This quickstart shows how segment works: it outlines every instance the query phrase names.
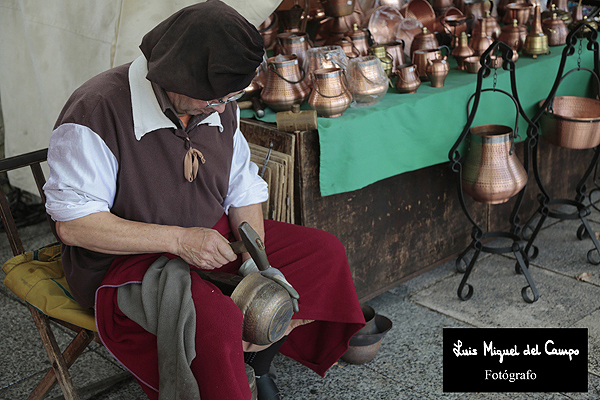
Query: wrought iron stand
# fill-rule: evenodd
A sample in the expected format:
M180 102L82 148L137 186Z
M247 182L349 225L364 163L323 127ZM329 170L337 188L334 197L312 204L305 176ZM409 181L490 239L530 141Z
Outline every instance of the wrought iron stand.
M476 90L472 109L468 113L467 122L461 134L449 153L449 157L452 170L457 173L457 182L459 199L463 211L473 226L471 235L472 240L468 247L460 254L456 261L457 271L465 272L457 291L458 297L463 300L469 300L473 294L473 286L467 283L474 266L481 252L497 254L513 253L517 260L515 271L524 275L528 285L522 288L521 293L524 300L529 303L536 302L540 296L528 269L529 261L522 245L520 220L518 214L524 194L524 188L517 194L517 198L510 217L511 228L509 232L495 231L485 233L483 228L475 222L466 205L462 183L464 158L460 153L459 148L469 132L475 116L482 92L487 91L498 92L508 95L514 102L517 108L517 117L522 116L528 123L526 146L523 166L528 175L530 153L537 140L537 127L524 112L518 97L516 86L515 65L512 61L513 51L511 47L502 42L495 41L481 56L481 67L478 73ZM491 56L497 48L501 51L503 62L502 68L510 72L512 96L507 92L496 88L496 72L494 68L494 83L492 89L482 89L483 79L489 77L492 71L493 62ZM483 245L485 240L499 238L512 240L512 245L507 247L495 247ZM470 250L474 250L472 258L467 263L466 258ZM467 292L463 293L466 285ZM461 267L464 262L466 268Z
M589 262L595 265L600 264L600 243L596 237L586 217L591 213L590 206L583 203L585 199L587 190L586 182L596 167L600 156L600 146L597 146L589 166L577 185L575 200L567 199L552 199L545 188L539 175L538 154L538 143L536 142L532 149L532 166L536 182L541 192L537 197L540 205L536 211L524 226L522 233L527 242L525 252L531 261L538 256L538 248L533 244L547 217L563 220L570 220L581 219L581 224L577 231L577 237L581 240L588 235L596 247L588 251L587 256ZM537 123L544 112L551 109L559 85L566 76L573 72L583 70L591 72L600 87L599 50L597 39L598 32L587 24L582 24L568 35L555 82L548 96L532 119ZM584 37L583 32L587 32L587 49L594 52L594 71L581 67L581 57ZM575 53L576 47L578 51L578 67L563 74L567 58ZM577 209L573 212L567 212L559 210L559 206L569 206ZM532 224L538 213L540 217L533 229ZM593 259L594 251L598 252L599 259Z

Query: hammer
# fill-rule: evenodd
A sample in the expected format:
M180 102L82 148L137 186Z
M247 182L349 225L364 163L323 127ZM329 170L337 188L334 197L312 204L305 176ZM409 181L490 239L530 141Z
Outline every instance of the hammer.
M258 96L254 96L249 100L238 102L238 107L241 109L253 109L257 116L257 117L261 118L264 117L265 113L264 109L265 107L264 105Z

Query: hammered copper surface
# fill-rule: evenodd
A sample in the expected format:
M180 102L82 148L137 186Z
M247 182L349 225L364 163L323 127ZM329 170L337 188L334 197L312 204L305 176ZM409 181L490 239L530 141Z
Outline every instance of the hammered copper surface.
M540 130L543 138L554 145L566 148L575 149L583 149L594 148L600 144L600 101L595 99L583 97L569 96L559 96L554 98L551 111L546 109L540 119ZM541 107L545 101L540 101L539 106Z
M470 128L470 140L469 151L463 167L462 182L463 191L476 201L491 204L498 204L506 202L523 188L527 181L527 173L516 156L511 136L513 132L511 127L500 125L483 125Z
M373 55L363 56L351 60L348 69L349 73L348 78L350 91L355 101L360 105L366 106L375 104L384 96L387 91L388 85L388 80L386 74L379 58Z
M352 96L348 89L347 84L345 81L345 76L340 68L330 68L317 70L310 74L313 84L313 89L308 100L309 107L317 111L318 116L329 118L340 117L349 106L352 100Z
M417 69L414 64L406 64L398 66L396 73L397 78L395 84L396 89L401 93L415 93L421 84L421 81L418 75Z
M296 55L278 55L267 60L267 75L265 84L260 94L261 100L269 107L277 112L290 110L294 104L302 104L308 97L311 92L304 74L300 69Z
M284 334L291 321L293 310L291 299L287 291L280 285L269 279L264 277L258 272L253 272L245 277L237 286L230 297L243 313L243 329L242 336L243 340L260 345L266 345L278 341Z

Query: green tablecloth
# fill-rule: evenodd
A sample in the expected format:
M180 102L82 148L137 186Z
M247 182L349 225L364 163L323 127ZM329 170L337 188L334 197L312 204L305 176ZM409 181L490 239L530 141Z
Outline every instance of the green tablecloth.
M323 196L356 190L388 177L448 161L448 154L464 128L467 118L467 103L470 96L475 92L477 75L455 70L455 61L451 60L451 70L442 88L432 88L429 82L423 82L415 94L401 94L391 87L384 98L375 106L348 109L338 118L318 118L318 130L320 146L320 189ZM522 55L516 63L516 79L519 98L527 115L531 117L536 111L537 103L547 97L553 85L559 67L563 46L549 48L552 54L539 56L535 59ZM516 109L510 97L499 93L485 92L482 96L473 125L491 124L515 125ZM585 95L592 75L586 71L577 71L566 78L559 88L557 95ZM511 93L509 72L499 68L496 87ZM581 67L593 69L593 53L583 48ZM565 72L577 66L577 54L568 57ZM275 113L268 110L262 121L275 122ZM520 136L526 138L526 122L520 117ZM492 88L493 76L483 79L483 88ZM241 117L253 117L253 111L244 110Z

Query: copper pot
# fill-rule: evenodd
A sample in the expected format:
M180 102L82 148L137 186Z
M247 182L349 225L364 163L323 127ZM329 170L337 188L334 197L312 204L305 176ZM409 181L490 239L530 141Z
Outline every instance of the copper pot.
M438 59L431 60L427 60L426 74L431 83L431 87L444 87L444 82L448 74L450 69L449 64L447 61L447 56L443 56L442 58Z
M368 106L373 105L380 101L385 95L387 91L389 81L382 64L379 58L374 55L368 55L366 56L358 57L351 60L348 67L349 84L349 88L354 100L358 106Z
M490 14L490 11L486 11L485 13L486 29L487 34L493 39L497 39L501 32L501 28L499 23L497 19Z
M471 196L475 201L491 204L499 204L507 201L522 190L527 182L527 173L516 156L512 137L513 129L503 125L482 125L470 128L470 139L469 152L466 158L463 168L462 185L464 192Z
M414 64L404 64L399 66L395 73L397 77L395 84L396 89L401 93L415 93L421 83L421 81L418 75L417 69Z
M351 40L344 38L342 39L337 41L335 44L341 47L347 57L350 58L358 57L360 55L359 51Z
M392 59L392 73L397 69L399 65L405 64L405 52L404 54L405 45L404 41L400 39L393 42L382 44L385 46L387 53Z
M416 50L424 50L437 49L440 45L434 33L429 31L427 27L423 27L421 32L414 37L411 45L410 52L411 58Z
M308 100L309 107L317 111L318 116L329 118L340 117L349 106L352 100L352 96L350 92L342 69L338 68L318 69L310 74L313 84L313 89Z
M345 70L348 65L348 58L340 45L332 45L330 46L326 46L314 47L308 50L308 69L309 73L318 69L339 67Z
M478 20L484 18L486 10L491 12L493 6L493 2L485 0L464 0L464 6L463 13L468 16L473 15L474 20Z
M515 19L512 24L503 26L501 30L501 33L498 38L499 41L503 42L513 48L517 52L521 51L525 39L527 35L527 31L526 27L522 25L518 25L518 21Z
M506 10L508 14L508 18L511 20L516 19L519 25L526 25L529 21L533 8L533 4L527 3L511 3L506 6Z
M545 19L542 23L544 32L548 38L548 46L557 46L566 44L566 39L568 35L569 31L567 26L563 20L558 18L557 14L553 12L552 18Z
M413 63L416 67L418 75L421 81L428 81L429 79L427 76L426 70L428 62L428 60L433 60L442 58L441 49L444 48L448 48L445 46L441 46L440 48L429 50L416 50L413 55L412 59Z
M260 96L262 101L269 107L277 112L291 110L294 104L302 104L308 97L310 93L310 89L305 79L305 72L299 68L297 55L278 55L267 59L267 76L265 84Z
M369 34L367 30L362 28L359 28L358 24L354 23L352 29L345 33L346 38L349 38L358 52L359 56L365 56L368 54L369 44L368 40Z
M281 339L290 323L293 315L293 307L291 299L288 293L282 286L270 279L263 276L258 272L253 272L242 279L233 292L231 298L244 314L242 332L242 337L245 341L259 345L265 345L273 343Z
M436 14L439 15L444 14L449 8L454 6L454 4L453 0L433 0L432 2L432 6Z
M330 17L341 17L349 15L353 13L355 0L320 0L321 3L325 11L325 14Z
M307 33L301 32L284 32L277 35L277 43L274 50L275 55L279 54L290 55L295 54L298 58L299 65L306 71L308 67L308 50L313 47Z

